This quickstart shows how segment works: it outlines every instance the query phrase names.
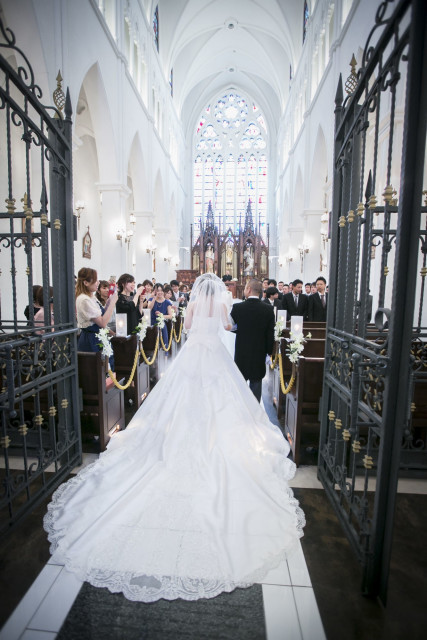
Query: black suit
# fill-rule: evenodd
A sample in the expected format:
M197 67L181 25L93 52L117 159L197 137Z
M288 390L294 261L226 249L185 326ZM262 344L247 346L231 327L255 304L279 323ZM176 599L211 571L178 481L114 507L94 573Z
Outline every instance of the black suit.
M272 306L271 303L267 298L263 298L262 302L270 305L273 309L276 308L279 310L281 310L283 309L282 302L279 298L275 299L274 298L274 303Z
M328 293L324 293L326 302L325 307L323 307L319 292L317 292L309 296L308 301L308 320L314 322L326 322Z
M308 305L308 296L302 293L298 295L298 306L295 305L294 297L294 293L288 293L283 296L282 303L283 309L287 311L287 318L294 316L302 316L307 319Z
M235 362L245 379L250 381L251 390L260 402L262 380L266 372L265 360L267 354L271 355L274 343L274 333L275 319L272 305L263 304L258 298L250 298L244 302L234 304L231 311L231 315L236 325Z
M222 281L225 282L230 281L232 280L232 276L226 274L222 276Z

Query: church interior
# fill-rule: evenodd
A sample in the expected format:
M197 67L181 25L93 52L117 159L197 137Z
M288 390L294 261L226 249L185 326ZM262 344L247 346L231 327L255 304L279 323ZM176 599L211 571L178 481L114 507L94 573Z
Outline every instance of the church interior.
M0 640L147 639L364 640L426 637L427 554L424 534L427 523L427 314L425 284L427 273L427 203L426 128L427 12L424 0L19 0L0 0L0 175L2 210L0 214L0 358L1 593ZM74 281L82 267L96 269L100 281L116 282L121 274L131 274L135 282L178 283L188 291L198 275L211 272L226 280L231 298L241 300L248 279L271 280L280 288L298 280L315 296L317 278L325 279L327 295L327 321L301 320L306 341L296 365L286 357L295 323L277 326L276 344L263 382L262 401L269 418L289 440L298 469L291 486L308 519L298 556L272 572L259 584L208 600L137 603L82 582L51 561L42 522L51 494L62 481L96 459L116 430L125 427L186 340L182 317L169 326L169 345L154 326L138 336L117 333L113 347L118 380L130 380L124 388L107 380L104 360L77 358ZM55 323L46 345L23 312L28 304L31 323L33 285L44 286L44 307L52 306Z

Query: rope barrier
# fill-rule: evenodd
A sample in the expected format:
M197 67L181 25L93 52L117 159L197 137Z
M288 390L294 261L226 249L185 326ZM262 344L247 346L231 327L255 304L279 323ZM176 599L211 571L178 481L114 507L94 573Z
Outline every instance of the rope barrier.
M153 364L156 358L158 352L159 344L159 337L160 333L158 331L156 343L152 359L150 361L146 356L141 342L140 351L142 356L146 364L150 366Z
M174 333L173 328L172 326L172 328L169 339L169 343L167 349L166 347L163 340L162 332L163 331L159 330L160 339L162 347L165 352L167 352L170 350Z
M176 326L174 323L173 327L173 331L175 338L176 343L179 344L180 340L181 342L182 333L182 329L184 321L182 317L181 319L179 332L179 336L177 336L176 331Z
M282 355L280 352L278 357L279 363L280 381L282 393L285 395L288 394L294 385L296 378L296 368L294 363L292 366L292 372L290 380L288 386L286 387L284 380L282 360Z
M131 384L133 380L135 373L137 364L138 356L138 347L135 354L134 362L133 365L128 382L124 385L121 385L117 380L109 365L108 366L108 374L110 378L113 382L116 387L121 390L126 390Z
M277 348L274 359L272 363L270 363L270 369L273 370L276 366L277 362L279 358L279 348Z

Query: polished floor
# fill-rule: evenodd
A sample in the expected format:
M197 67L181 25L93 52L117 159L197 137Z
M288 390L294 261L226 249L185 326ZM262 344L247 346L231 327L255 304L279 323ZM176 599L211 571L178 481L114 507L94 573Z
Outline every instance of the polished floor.
M333 640L422 639L427 623L422 602L427 593L427 583L422 583L426 562L425 545L411 536L415 530L424 536L424 516L427 512L427 480L402 480L399 484L401 500L398 504L398 516L402 522L397 537L390 593L391 607L386 611L376 602L363 598L360 592L360 570L316 476L316 466L300 466L291 485L306 514L307 526L299 551L266 577L261 583L264 630L256 636L256 640ZM1 640L73 640L71 609L82 587L81 582L59 565L53 564L49 558L48 546L41 524L46 505L41 505L6 542L0 552L2 620L5 624L0 632ZM133 637L143 640L168 640L174 636L142 629L137 637L126 632L126 620L116 620L112 611L113 620L120 623L120 632L110 629L104 640L120 640ZM94 629L101 627L98 609L89 610L87 638L99 638ZM218 640L240 640L240 636L219 626ZM270 419L274 420L274 413L267 394L263 393L263 400ZM167 613L173 622L174 612L178 615L178 608L172 601ZM85 453L83 465L91 463L98 454ZM207 632L187 635L202 640L211 636ZM250 618L254 613L248 603L245 614ZM408 564L418 562L417 571Z

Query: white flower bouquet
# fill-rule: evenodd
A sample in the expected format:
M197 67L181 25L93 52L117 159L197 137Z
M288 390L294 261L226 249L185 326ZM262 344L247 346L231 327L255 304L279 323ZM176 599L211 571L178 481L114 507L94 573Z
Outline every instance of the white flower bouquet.
M159 328L162 329L164 328L165 324L164 314L163 314L159 312L156 319L156 323Z
M312 337L310 331L305 337L302 333L295 335L290 331L290 341L286 350L286 354L287 354L291 363L296 364L300 355L304 349L304 343Z
M133 332L137 334L139 340L141 343L144 339L146 335L147 331L148 321L147 319L144 315L141 319L140 323L136 326Z
M95 336L100 340L99 345L102 349L102 355L105 357L109 357L113 355L113 350L111 344L111 338L109 334L109 328L102 328Z

